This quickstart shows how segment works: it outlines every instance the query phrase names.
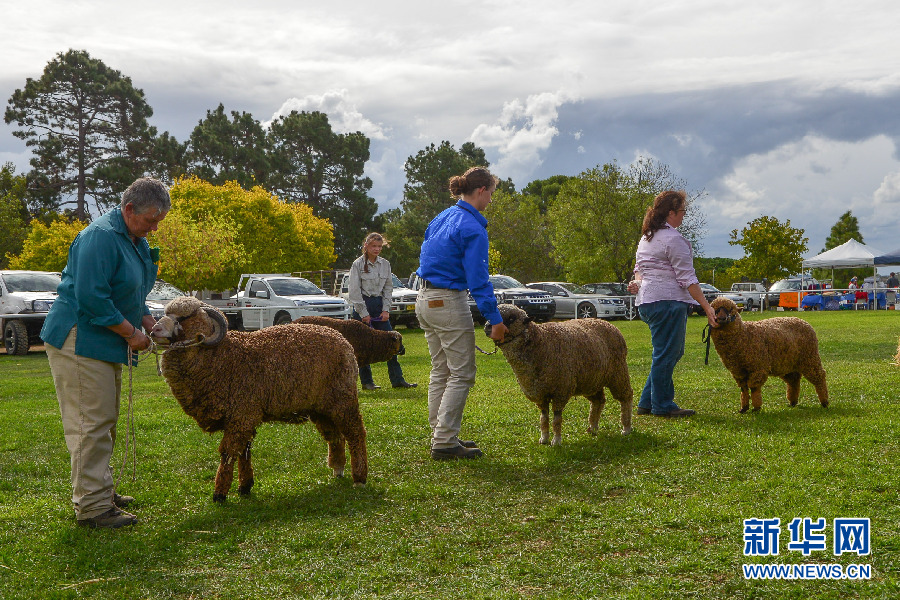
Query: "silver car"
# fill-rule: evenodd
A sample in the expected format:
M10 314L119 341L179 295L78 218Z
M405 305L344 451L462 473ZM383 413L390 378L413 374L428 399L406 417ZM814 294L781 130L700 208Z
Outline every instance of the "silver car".
M526 284L528 288L547 291L556 303L555 318L625 318L627 313L626 301L619 297L595 294L586 288L571 283L561 282L537 282Z

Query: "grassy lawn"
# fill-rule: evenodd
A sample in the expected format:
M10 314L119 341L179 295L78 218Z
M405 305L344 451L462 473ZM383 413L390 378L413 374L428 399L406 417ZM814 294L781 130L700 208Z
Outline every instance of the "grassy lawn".
M76 526L69 502L69 461L45 353L32 351L27 357L0 356L0 598L568 598L900 598L900 434L900 368L890 365L900 331L900 313L800 313L816 327L830 387L831 407L822 410L809 383L803 380L799 406L787 407L781 380L768 381L761 413L738 415L739 391L712 348L709 366L703 365L702 319L690 318L686 354L676 371L677 402L699 414L684 421L635 416L632 435L619 434L618 403L610 399L595 439L585 433L589 404L579 397L567 407L561 449L538 445L538 410L524 399L502 355L478 356L478 379L467 406L462 435L478 441L486 456L479 461L437 462L430 460L426 394L429 360L421 331L404 331L407 355L401 359L408 380L420 383L419 389L359 393L368 435L370 466L368 485L355 489L348 478L334 480L325 464L326 446L311 425L263 424L254 444L255 486L251 497L239 497L236 482L224 507L211 502L220 435L206 435L182 412L150 360L134 371L134 406L137 435L137 479L128 468L118 491L136 496L137 527L116 531L91 531ZM742 563L872 565L870 580L748 581L742 576ZM832 520L852 517L871 518L871 555L831 554ZM744 557L743 519L781 518L780 553L771 557ZM796 517L825 518L828 549L806 556L788 549L788 523ZM649 371L649 333L644 323L617 322L628 342L632 383L637 396ZM121 468L125 426L122 419L114 465ZM385 366L374 366L376 382L388 386ZM478 331L478 344L487 349L493 345Z

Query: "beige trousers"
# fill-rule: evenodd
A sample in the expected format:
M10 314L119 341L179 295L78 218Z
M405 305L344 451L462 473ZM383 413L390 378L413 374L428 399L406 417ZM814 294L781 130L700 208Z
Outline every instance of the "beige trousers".
M71 461L72 502L78 519L85 519L97 516L113 507L114 480L110 464L116 435L116 425L119 413L122 372L122 365L75 355L77 327L73 327L61 349L45 344L62 418L65 438Z
M476 372L474 323L467 301L467 292L443 289L426 289L419 292L416 307L417 318L424 331L432 363L428 393L429 420L432 430L432 449L449 448L459 445L458 435L469 390L474 384Z

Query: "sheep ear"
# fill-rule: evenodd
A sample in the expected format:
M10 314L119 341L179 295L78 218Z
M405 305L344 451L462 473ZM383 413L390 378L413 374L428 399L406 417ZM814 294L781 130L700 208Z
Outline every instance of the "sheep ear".
M227 320L221 312L214 308L204 305L203 309L210 318L213 325L213 334L202 341L204 346L214 346L220 344L228 330Z
M740 313L742 312L744 307L737 307L737 312Z
M530 316L526 316L523 323L526 325L532 322L533 322L533 320Z

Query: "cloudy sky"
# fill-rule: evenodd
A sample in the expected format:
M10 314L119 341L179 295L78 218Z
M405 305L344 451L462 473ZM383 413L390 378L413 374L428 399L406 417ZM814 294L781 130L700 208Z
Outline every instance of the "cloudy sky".
M150 123L184 141L208 109L247 111L263 122L292 109L325 111L337 131L363 131L373 140L367 173L374 181L373 194L382 210L397 206L402 194L404 160L431 143L472 141L485 149L493 171L522 188L532 180L559 174L573 175L614 160L625 166L640 156L652 157L670 166L692 191L706 191L700 206L709 221L703 255L741 257L741 248L728 245L729 234L760 215L770 215L806 231L811 256L821 250L831 227L847 209L858 217L865 242L884 251L900 246L900 158L896 142L900 137L900 5L895 1L771 0L728 3L709 0L510 1L378 2L217 1L91 2L33 0L6 4L0 24L0 96L5 100L30 77L37 77L57 52L81 48L132 78L155 111ZM0 159L27 171L29 154L7 125L0 124Z

